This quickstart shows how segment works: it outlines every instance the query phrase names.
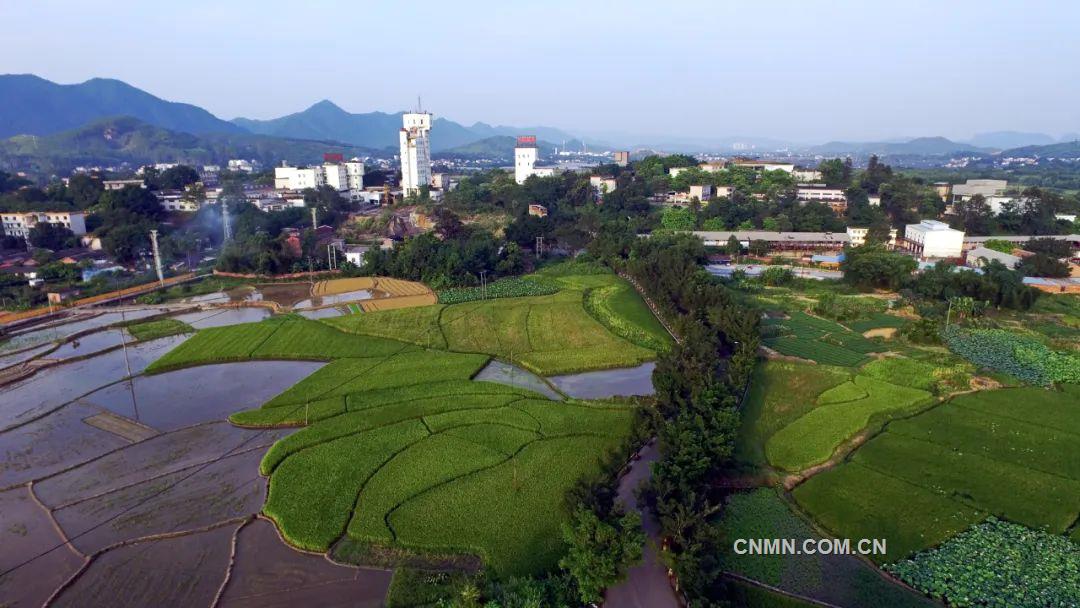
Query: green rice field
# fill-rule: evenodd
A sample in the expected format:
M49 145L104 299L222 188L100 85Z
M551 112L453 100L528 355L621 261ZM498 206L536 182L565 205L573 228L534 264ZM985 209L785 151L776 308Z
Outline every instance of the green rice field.
M889 423L885 431L854 452L849 461L814 477L795 488L793 493L798 503L837 536L888 538L890 562L939 544L989 515L1053 534L1070 533L1080 511L1080 423L1076 414L1080 402L1077 386L1055 391L1031 387L985 391L963 395L913 417Z
M567 520L565 495L582 477L598 474L611 452L624 449L637 415L636 406L617 402L553 401L526 389L472 379L495 356L545 375L636 365L656 358L656 351L639 344L666 348L670 339L635 292L612 273L576 275L554 270L546 280L560 288L556 294L495 299L354 314L315 321L288 315L259 322L201 330L148 367L150 374L202 364L261 359L329 360L325 366L255 409L234 413L232 423L251 428L301 427L269 448L259 466L270 481L264 511L292 546L323 553L342 540L355 545L435 556L478 556L495 577L540 573L555 566L565 549L559 527ZM599 305L587 313L584 294L606 289Z

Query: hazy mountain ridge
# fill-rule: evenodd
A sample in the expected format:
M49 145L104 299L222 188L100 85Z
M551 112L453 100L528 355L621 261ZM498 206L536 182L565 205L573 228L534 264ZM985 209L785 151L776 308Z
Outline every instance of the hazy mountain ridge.
M170 130L146 123L134 117L114 117L94 122L69 131L42 136L22 135L0 141L0 167L22 168L41 173L62 173L80 165L137 165L164 162L181 162L194 165L221 164L232 158L256 159L268 166L283 160L298 164L319 162L324 152L340 152L347 156L364 156L373 153L371 149L325 141L299 140L241 133L222 134L218 133L199 135Z
M216 117L205 109L189 104L167 101L118 80L97 78L77 84L61 85L33 75L0 75L0 139L18 135L48 135L73 129L108 117L131 116L150 124L172 130L197 134L216 133L241 133L243 129Z
M274 119L260 120L244 118L233 119L233 123L253 133L308 139L316 138L337 140L346 143L376 148L391 148L399 145L398 133L402 124L402 112L392 113L378 112L350 113L328 100L323 100L302 111ZM558 141L574 139L572 135L551 127L520 127L494 126L479 122L467 126L436 115L431 136L432 151L436 152L448 150L497 136L535 135L541 139Z

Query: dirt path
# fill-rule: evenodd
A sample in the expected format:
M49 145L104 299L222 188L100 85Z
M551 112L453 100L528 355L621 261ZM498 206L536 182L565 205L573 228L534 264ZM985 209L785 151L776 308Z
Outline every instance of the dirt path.
M679 608L681 604L669 581L666 568L659 560L657 545L660 541L660 526L652 513L638 504L634 491L651 476L650 464L659 459L659 451L653 442L638 451L639 459L632 462L631 469L619 480L618 497L620 502L641 513L643 526L648 538L644 551L642 563L630 569L625 580L606 591L604 604L608 608Z

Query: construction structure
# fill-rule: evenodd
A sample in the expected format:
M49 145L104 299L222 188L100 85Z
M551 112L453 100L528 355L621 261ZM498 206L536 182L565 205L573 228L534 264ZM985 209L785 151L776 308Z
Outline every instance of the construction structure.
M402 175L401 187L405 197L420 194L422 188L428 187L431 181L431 158L429 134L432 126L433 117L431 113L419 111L403 114L403 127L399 132L400 148L400 159Z

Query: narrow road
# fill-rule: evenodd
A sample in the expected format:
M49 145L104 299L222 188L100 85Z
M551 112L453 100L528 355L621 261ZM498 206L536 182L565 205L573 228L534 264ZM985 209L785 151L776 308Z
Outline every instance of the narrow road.
M648 538L641 563L628 571L627 579L606 591L604 604L605 608L679 608L680 603L668 580L667 569L658 559L658 545L660 541L660 526L651 512L639 505L634 492L651 474L650 464L659 459L659 452L654 442L639 450L639 459L633 462L630 471L619 480L618 498L621 503L641 513L643 526Z

